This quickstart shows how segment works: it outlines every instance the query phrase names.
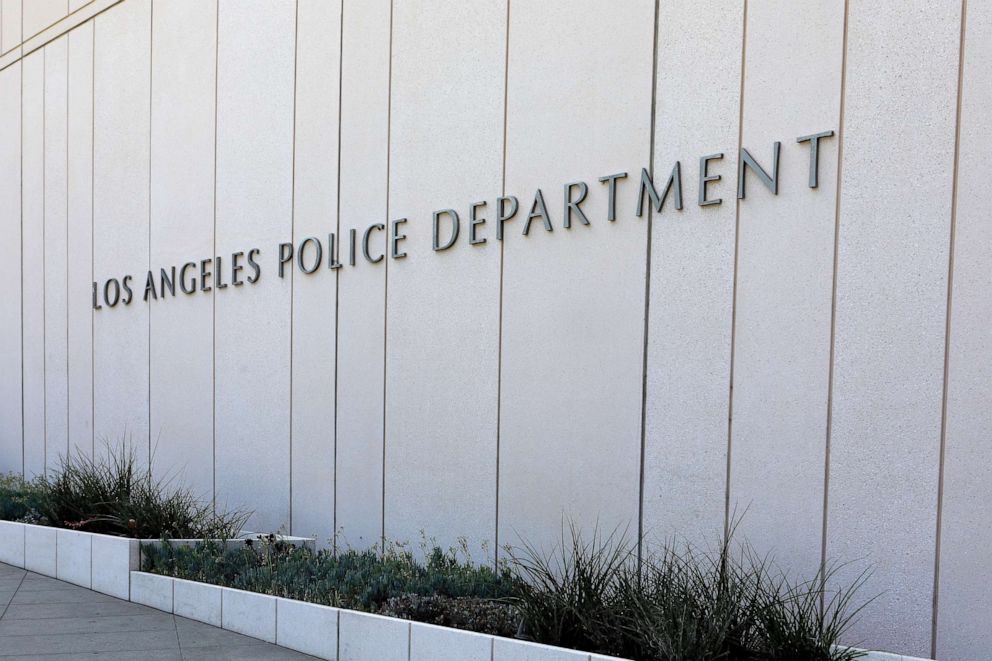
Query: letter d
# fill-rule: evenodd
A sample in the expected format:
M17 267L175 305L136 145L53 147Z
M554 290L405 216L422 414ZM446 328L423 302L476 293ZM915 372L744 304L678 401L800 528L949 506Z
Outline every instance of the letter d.
M446 209L433 212L433 251L445 250L451 247L457 240L459 233L459 217L456 211L452 209ZM452 229L449 240L441 246L439 237L440 231L439 225L440 217L445 214L449 215L452 220Z

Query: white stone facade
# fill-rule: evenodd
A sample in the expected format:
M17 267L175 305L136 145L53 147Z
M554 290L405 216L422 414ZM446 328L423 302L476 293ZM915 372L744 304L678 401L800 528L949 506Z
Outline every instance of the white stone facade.
M0 0L0 470L42 475L70 451L91 454L125 436L160 475L176 473L208 499L256 510L250 525L354 545L432 536L445 545L463 538L481 561L520 539L552 544L566 516L583 527L644 533L645 551L672 534L711 545L740 514L739 533L790 570L811 575L825 559L875 568L865 595L879 593L850 641L906 654L966 660L992 656L992 526L992 170L992 4L977 1L565 0ZM673 184L660 210L636 214L642 167L661 193L678 161L682 210ZM450 249L434 251L434 212L457 211L460 233ZM742 149L770 174L779 141L774 194L752 166L745 169L746 198L737 198ZM810 188L811 143L796 138L828 131L818 144L817 187ZM133 300L109 308L108 297L128 274ZM448 242L452 216L440 214L437 241ZM540 189L548 214L528 219ZM143 301L147 272L152 271L157 298ZM517 214L500 224L511 195L519 199ZM310 275L315 243L319 239L324 262ZM294 250L280 278L281 243ZM327 267L332 232L340 268ZM174 296L161 286L175 266Z

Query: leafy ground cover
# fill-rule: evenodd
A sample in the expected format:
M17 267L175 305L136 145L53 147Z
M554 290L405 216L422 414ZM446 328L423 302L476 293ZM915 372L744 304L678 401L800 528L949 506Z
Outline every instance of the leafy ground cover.
M668 547L637 564L636 546L621 535L583 537L575 528L564 531L561 542L549 555L529 546L508 550L507 558L495 566L474 564L463 549L423 548L422 558L399 546L337 552L293 547L274 538L234 550L210 541L192 546L166 544L144 551L145 571L291 598L634 659L676 661L737 660L844 661L858 657L860 652L837 645L861 607L854 601L866 578L864 573L848 586L831 592L823 587L834 582L834 572L793 583L744 544L725 543L716 553L703 553L688 547Z

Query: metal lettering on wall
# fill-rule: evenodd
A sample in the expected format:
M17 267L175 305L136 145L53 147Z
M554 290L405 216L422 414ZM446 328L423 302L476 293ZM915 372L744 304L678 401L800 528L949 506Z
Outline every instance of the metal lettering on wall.
M261 249L256 247L226 256L215 256L147 271L142 284L131 274L92 283L92 306L97 310L132 304L136 288L145 302L196 293L255 284L262 276ZM384 223L372 223L362 232L351 228L344 237L332 232L325 237L305 237L296 246L291 242L280 243L276 248L278 276L284 279L294 264L305 274L313 274L322 268L333 271L365 262L378 265L389 255L390 259L406 259L406 217L390 221L388 229ZM465 219L453 208L442 208L432 214L432 249L436 252L452 249L465 231L469 245L482 246L489 241L483 233L489 219L485 215L489 202L484 200L471 203ZM528 236L533 226L553 233L554 225L545 194L539 187L527 207L526 217L517 219L522 204L517 196L496 196L494 207L495 241L502 241L515 221L523 236ZM678 211L683 209L683 169L680 161L676 161L660 190L649 170L642 168L636 184L636 215L644 216L646 202L659 214L671 195L671 207ZM781 142L774 142L769 163L764 166L746 149L740 149L737 167L737 199L746 198L746 178L749 170L772 194L778 195ZM589 185L582 180L564 184L562 194L562 228L571 229L573 221L587 226L594 222L581 207L589 192ZM711 196L712 190L723 177L715 171L724 154L714 153L699 157L697 184L699 206L721 205L724 199ZM608 190L606 221L615 223L618 194L634 194L626 171L598 177L598 182ZM808 188L818 188L819 141L834 136L833 130L797 137L797 143L809 145ZM376 251L372 244L374 237L383 232L387 232L387 251Z

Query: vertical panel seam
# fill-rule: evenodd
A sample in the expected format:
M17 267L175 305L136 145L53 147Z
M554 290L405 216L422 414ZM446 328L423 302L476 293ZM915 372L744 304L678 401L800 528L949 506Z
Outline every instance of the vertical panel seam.
M731 490L733 411L735 366L736 348L736 331L738 276L740 237L740 218L741 198L737 195L735 206L734 252L733 260L731 316L727 426L724 513L724 540L729 539L732 530L730 514ZM739 88L737 157L739 160L742 147L745 92L747 34L748 0L743 1Z
M91 155L90 203L91 208L90 221L90 253L91 281L95 284L95 70L95 51L97 22L94 18L92 30L91 65ZM95 311L92 304L90 308L91 323L90 334L91 362L91 459L95 458L95 349Z
M949 362L952 324L953 285L956 241L956 227L959 178L960 142L967 19L967 0L962 0L959 42L959 52L952 184L948 263L948 273L945 318L945 334L939 454L934 563L934 578L932 604L931 647L931 657L936 657L937 653L940 563L943 507L945 478L945 460L950 366Z
M215 62L214 91L214 133L213 166L213 243L212 247L214 256L217 251L217 188L218 104L219 72L219 28L220 0L214 2L215 10ZM212 403L212 502L215 513L217 502L217 491L216 468L217 463L216 440L216 397L217 393L216 350L216 291L211 289L212 317L212 345L211 349Z
M46 228L47 206L47 160L46 156L47 148L47 46L42 51L42 104L41 108L42 130L42 215L41 219L42 241L41 253L42 257L42 348L43 368L42 372L43 416L43 474L47 477L48 473L47 460L47 405L48 401L47 378L47 281Z
M332 548L336 555L337 549L337 517L338 495L337 489L338 449L338 402L339 330L340 268L335 271L334 334L334 389L333 452L333 463ZM340 251L341 236L340 227L341 167L342 90L343 86L343 52L344 10L345 0L341 0L339 20L338 120L337 145L336 190L336 240ZM332 252L331 259L335 258Z
M153 41L154 7L154 0L150 0L149 5L149 99L148 150L148 227L147 231L148 249L148 263L149 275L151 272L152 242L152 141L153 67L154 46ZM148 461L148 475L152 476L152 463L153 457L151 441L152 403L152 330L152 302L146 299L148 322L147 330L148 346L148 384L147 395L148 417L147 425Z
M20 301L21 313L20 317L21 325L21 404L22 478L26 478L25 417L25 391L24 380L25 376L24 357L24 216L23 212L24 200L24 134L23 130L24 112L24 66L22 58L20 66L20 124L19 128L20 136L20 170L19 175L20 197L20 242L21 246L20 255ZM21 21L23 30L23 12Z
M652 264L653 220L654 207L650 204L647 212L644 308L642 359L640 429L640 452L639 456L637 526L637 562L640 569L643 557L645 476L647 396L649 353L651 278ZM658 55L660 0L655 0L652 51L652 69L650 115L650 133L648 169L653 182L656 135L657 104Z
M497 367L496 418L495 494L494 543L494 567L498 568L499 559L500 497L500 481L502 402L502 343L503 321L503 285L504 251L505 242L500 242L498 286ZM505 196L506 186L507 122L508 118L508 78L510 35L510 16L511 0L507 0L504 49L503 114L501 168L501 196Z
M70 257L69 232L69 184L70 180L69 165L69 145L70 141L69 120L71 65L71 39L67 35L66 40L66 99L65 103L66 115L66 147L65 151L66 161L65 167L66 179L65 189L66 193L66 219L65 242L66 248L65 281L66 319L66 461L71 460L70 422L71 418L70 411L70 333L69 328L70 320L71 296L69 271Z
M842 193L842 181L845 129L846 86L848 51L849 0L845 0L844 7L838 128L838 144L835 189L835 219L833 253L831 301L830 333L824 461L823 504L822 513L820 575L821 587L825 587L827 563L830 469L833 422L833 398L835 363L838 282L839 266L839 245ZM825 595L821 595L821 606L825 605Z
M290 292L289 337L289 534L293 535L293 435L294 421L293 398L294 356L294 321L295 299L295 269L290 267ZM298 55L299 48L298 39L298 25L299 1L294 3L293 111L292 118L291 173L291 207L290 211L291 223L290 237L294 245L296 241L295 228L296 172L295 174L296 157L297 85Z
M382 449L381 502L382 509L381 528L381 539L384 553L385 547L386 472L386 420L387 406L386 402L387 390L388 326L388 268L389 260L384 261L383 313L383 352ZM393 17L393 1L390 0L389 23L389 49L387 107L386 173L386 215L385 222L388 234L390 207L391 134L391 99L392 65Z

